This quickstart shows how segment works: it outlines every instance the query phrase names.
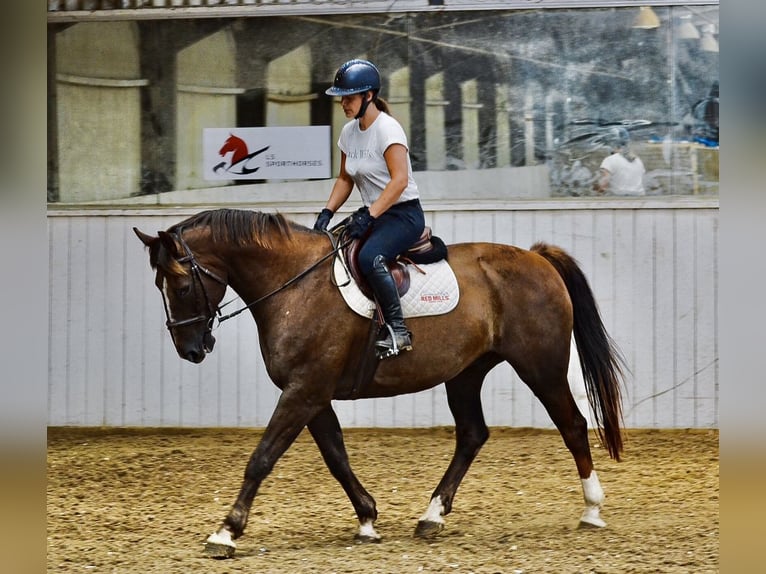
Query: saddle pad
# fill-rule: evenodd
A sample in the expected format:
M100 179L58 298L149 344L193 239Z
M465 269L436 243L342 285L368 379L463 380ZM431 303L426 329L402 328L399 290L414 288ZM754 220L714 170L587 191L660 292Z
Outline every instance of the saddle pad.
M401 298L402 310L405 318L412 317L437 315L446 313L458 306L459 292L457 281L452 269L446 259L435 263L415 266L408 264L411 283L410 288ZM367 317L372 317L375 311L375 303L364 295L348 272L341 257L336 257L334 263L334 278L347 305L358 314Z

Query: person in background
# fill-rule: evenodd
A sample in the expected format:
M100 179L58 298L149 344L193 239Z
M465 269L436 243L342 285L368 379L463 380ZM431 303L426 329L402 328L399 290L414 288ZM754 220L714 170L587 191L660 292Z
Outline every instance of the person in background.
M709 146L717 146L719 143L719 83L717 80L713 82L707 97L695 103L692 107L692 115L694 119L694 126L692 132L694 140Z
M388 112L387 103L379 97L381 81L378 69L368 60L354 59L345 63L337 70L332 86L326 90L326 94L340 97L340 104L349 121L342 130L337 143L341 153L339 173L325 207L317 218L314 229L325 230L334 214L348 199L355 185L360 191L363 207L352 214L347 230L352 238L367 238L358 253L359 266L375 295L388 328L384 337L376 342L378 357L385 358L412 349L412 336L406 327L396 285L386 263L413 245L420 237L425 227L425 217L420 203L418 188L413 178L407 138L402 127Z
M645 168L641 159L631 151L629 146L630 138L629 133L623 127L612 127L607 135L611 153L602 162L600 166L600 173L594 185L595 191L599 193L608 192L612 194L624 196L633 195L645 195L643 182Z

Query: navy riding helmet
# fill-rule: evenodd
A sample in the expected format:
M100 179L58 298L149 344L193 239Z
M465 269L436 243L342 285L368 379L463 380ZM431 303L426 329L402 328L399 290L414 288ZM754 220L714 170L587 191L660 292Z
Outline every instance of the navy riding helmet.
M371 91L376 95L379 91L381 86L380 74L376 66L367 60L357 59L352 59L341 66L337 71L334 78L333 85L324 92L328 95L335 96L343 96Z

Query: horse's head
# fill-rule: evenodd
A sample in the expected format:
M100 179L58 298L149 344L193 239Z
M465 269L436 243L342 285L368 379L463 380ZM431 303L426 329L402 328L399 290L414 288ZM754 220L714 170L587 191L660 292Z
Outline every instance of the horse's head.
M215 339L211 333L218 306L226 291L226 281L220 273L201 264L180 233L160 231L156 237L145 234L136 228L132 229L149 250L150 265L156 271L155 284L162 294L167 318L166 323L177 351L180 357L194 363L198 363L204 360L206 354L213 350Z
M246 142L240 138L231 134L225 141L223 145L218 152L221 157L225 156L229 152L233 152L231 163L235 164L248 155L248 148Z

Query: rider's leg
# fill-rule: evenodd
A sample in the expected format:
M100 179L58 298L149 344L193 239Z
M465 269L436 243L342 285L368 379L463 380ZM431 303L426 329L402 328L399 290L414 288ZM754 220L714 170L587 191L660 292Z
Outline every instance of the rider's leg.
M382 357L397 355L400 351L412 350L412 337L405 324L399 296L395 282L386 264L384 256L379 255L374 259L372 271L367 275L367 279L374 292L388 329L385 337L374 344Z
M404 324L401 304L395 284L386 263L394 259L412 245L421 236L425 223L423 212L417 199L411 201L395 205L377 218L370 234L360 249L358 258L360 269L367 279L375 294L386 322L390 327L389 333L377 346L383 350L379 354L383 357L395 355L398 349L410 349L412 343L410 334ZM390 331L395 331L393 337Z

